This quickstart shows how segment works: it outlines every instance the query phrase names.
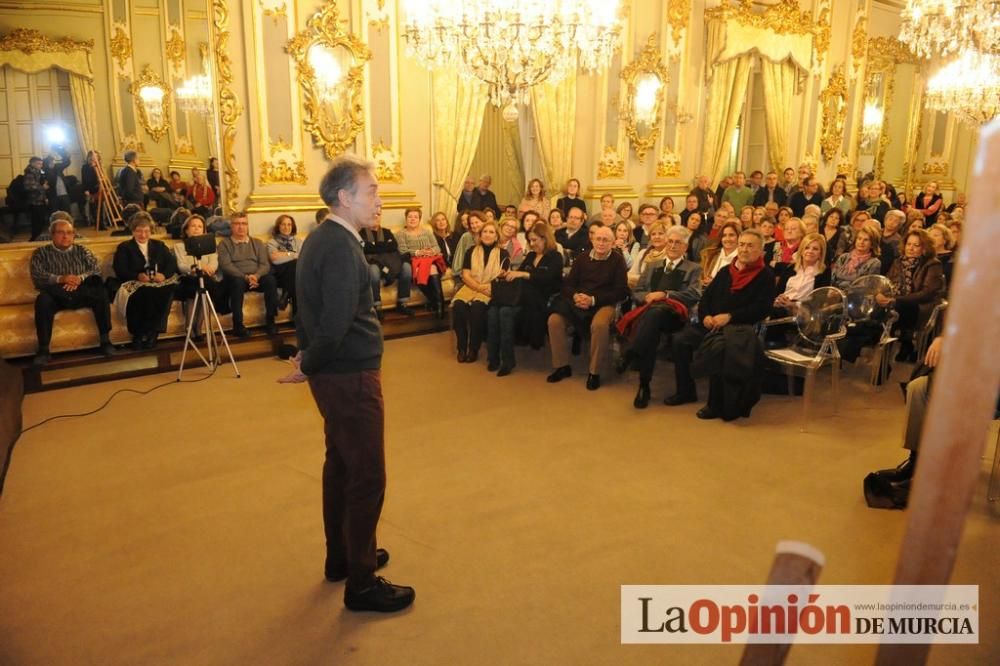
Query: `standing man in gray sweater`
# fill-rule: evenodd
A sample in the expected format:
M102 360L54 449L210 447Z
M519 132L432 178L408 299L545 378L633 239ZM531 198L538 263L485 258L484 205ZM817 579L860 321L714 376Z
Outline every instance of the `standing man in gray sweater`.
M392 612L408 607L415 598L414 588L392 584L374 573L389 561L388 551L376 547L376 530L385 494L384 413L380 374L383 339L368 279L368 265L363 252L360 231L374 226L376 210L381 206L373 164L349 155L338 159L320 183L320 196L330 209L330 215L305 239L296 269L297 333L302 354L300 369L307 377L312 394L325 423L326 455L323 471L323 510L327 549L324 577L331 582L346 579L344 601L348 610Z

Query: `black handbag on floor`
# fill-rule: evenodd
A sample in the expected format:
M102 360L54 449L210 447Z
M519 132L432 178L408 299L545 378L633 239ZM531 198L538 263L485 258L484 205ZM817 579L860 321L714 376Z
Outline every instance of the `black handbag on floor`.
M497 278L492 281L491 286L491 295L490 304L500 306L519 306L523 287L521 278L509 282L501 278Z

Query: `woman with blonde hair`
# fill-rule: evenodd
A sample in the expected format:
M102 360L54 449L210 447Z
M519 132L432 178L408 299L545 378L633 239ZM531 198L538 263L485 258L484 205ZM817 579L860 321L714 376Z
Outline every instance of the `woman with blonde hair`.
M467 250L461 262L462 286L452 298L452 322L457 338L458 363L471 363L476 361L486 328L488 306L492 295L491 284L494 279L504 275L506 264L509 260L506 251L498 247L500 232L496 222L488 221L481 226L475 245Z
M783 285L779 282L779 295L774 302L775 309L779 311L778 316L786 316L795 312L798 302L817 288L830 285L830 271L825 263L826 247L826 237L819 233L810 233L804 237L794 255L792 264L794 271L789 274Z
M535 178L529 181L524 195L517 210L519 216L528 211L535 211L540 217L546 214L549 209L549 202L545 192L544 185L540 179Z

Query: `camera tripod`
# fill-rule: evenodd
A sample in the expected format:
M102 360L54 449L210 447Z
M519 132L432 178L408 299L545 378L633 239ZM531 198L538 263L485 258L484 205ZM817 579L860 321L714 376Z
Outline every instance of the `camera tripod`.
M215 336L218 334L229 356L229 360L233 367L236 378L241 376L211 297L205 285L205 276L200 267L200 260L197 259L192 271L198 276L198 289L192 305L187 324L187 332L179 369L176 381L181 381L189 345L207 367L213 370L222 362L220 346ZM206 354L202 354L191 335L198 333L193 329L200 311L205 324Z

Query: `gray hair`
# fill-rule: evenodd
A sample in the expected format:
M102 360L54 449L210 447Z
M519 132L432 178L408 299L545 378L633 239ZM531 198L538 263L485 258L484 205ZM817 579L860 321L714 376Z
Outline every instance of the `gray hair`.
M892 209L887 212L885 217L887 218L890 216L894 217L892 218L899 217L904 223L906 219L906 215L903 211L896 209Z
M137 156L137 152L133 150L129 150L124 152L123 157L124 162L130 163L136 160Z
M130 231L134 231L137 228L143 226L148 226L151 230L154 225L153 220L149 213L145 211L139 211L132 216L129 222L129 227Z
M764 243L764 239L762 233L756 229L748 228L741 231L739 235L740 237L748 235L756 238L759 242L762 247Z
M336 160L321 181L319 192L321 198L328 207L340 207L339 194L342 190L355 194L357 187L357 180L362 173L372 173L374 169L374 163L353 155L343 155Z
M74 228L74 224L72 216L70 214L60 210L52 213L49 217L49 232L50 236L54 234L56 227L62 224L68 225L70 228Z
M687 227L676 225L666 228L666 237L669 238L672 236L676 237L686 244L689 242L691 236L691 232Z

